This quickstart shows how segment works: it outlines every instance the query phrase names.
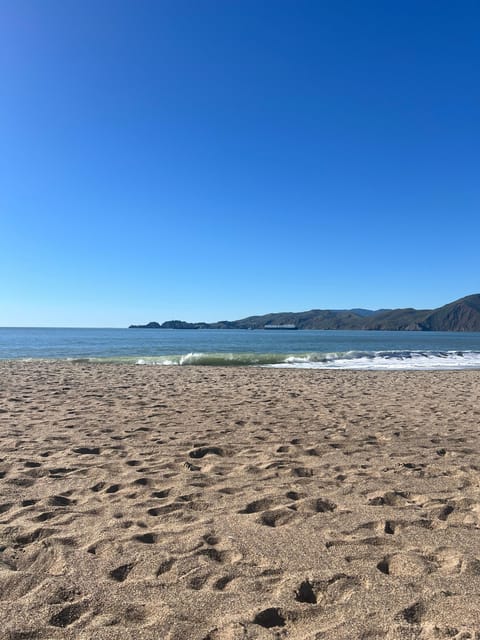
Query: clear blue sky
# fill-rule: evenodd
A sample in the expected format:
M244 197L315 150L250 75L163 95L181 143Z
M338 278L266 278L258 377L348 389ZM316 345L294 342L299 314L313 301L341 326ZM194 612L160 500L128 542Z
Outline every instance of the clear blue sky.
M393 1L249 0L0 0L0 326L124 326L130 323L172 319L212 321L274 311L319 308L436 306L480 290L480 38L480 4L476 1L413 0Z

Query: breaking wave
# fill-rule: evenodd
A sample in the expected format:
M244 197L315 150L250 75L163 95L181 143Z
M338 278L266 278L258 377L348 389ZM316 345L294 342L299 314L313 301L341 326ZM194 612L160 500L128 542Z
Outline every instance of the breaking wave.
M327 353L314 352L301 354L263 353L190 353L186 354L139 358L133 360L140 365L189 366L258 366L280 368L336 369L404 370L431 370L480 369L480 351L406 351L354 351Z

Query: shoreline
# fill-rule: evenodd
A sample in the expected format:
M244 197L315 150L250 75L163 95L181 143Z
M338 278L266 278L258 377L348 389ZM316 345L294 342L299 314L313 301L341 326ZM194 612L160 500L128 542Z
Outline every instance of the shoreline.
M41 358L25 357L0 359L0 363L44 365L88 364L93 366L100 365L172 368L189 368L266 369L276 369L312 371L356 371L427 372L480 371L480 352L475 351L427 352L409 352L405 354L393 351L387 352L319 353L223 353L193 352L179 355L175 354L156 356L80 356Z
M302 640L361 638L475 638L479 628L480 566L480 370L402 371L281 369L252 367L146 366L61 361L0 361L0 595L5 609L1 638L25 638L217 640L292 638Z

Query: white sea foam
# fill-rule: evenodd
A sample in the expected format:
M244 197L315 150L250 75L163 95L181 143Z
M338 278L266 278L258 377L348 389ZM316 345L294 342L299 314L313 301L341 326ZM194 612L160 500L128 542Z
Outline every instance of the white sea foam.
M340 354L324 354L325 358L318 358L316 353L312 359L308 353L304 357L294 356L287 357L284 362L271 364L270 367L281 368L337 369L399 370L444 370L467 369L480 369L480 353L472 351L437 351L433 352L425 351L407 351L357 352L352 351Z
M298 354L264 353L204 353L194 352L186 354L141 358L136 360L137 364L172 366L258 366L278 368L331 369L404 370L435 370L480 369L480 352L476 351L347 351L349 352L326 353L317 352Z

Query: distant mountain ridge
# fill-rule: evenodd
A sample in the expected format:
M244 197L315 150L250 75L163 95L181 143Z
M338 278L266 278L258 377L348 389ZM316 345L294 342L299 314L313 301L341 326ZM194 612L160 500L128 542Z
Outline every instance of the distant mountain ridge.
M272 325L293 325L298 329L346 330L441 331L480 332L480 294L473 294L432 310L418 310L413 308L372 310L362 309L340 310L325 310L317 309L301 312L282 312L249 317L234 321L221 321L213 323L191 323L178 320L173 320L162 323L153 322L143 325L130 325L130 328L179 329L265 329Z

